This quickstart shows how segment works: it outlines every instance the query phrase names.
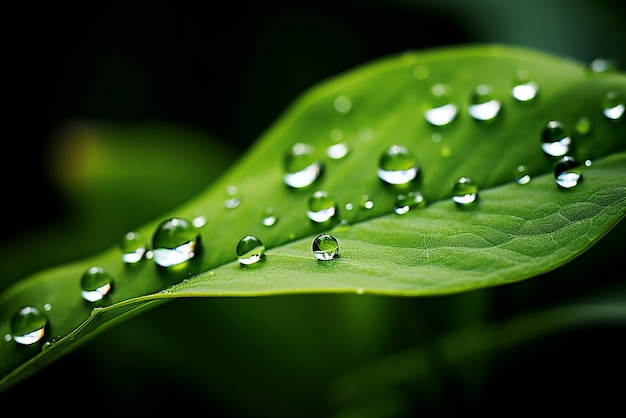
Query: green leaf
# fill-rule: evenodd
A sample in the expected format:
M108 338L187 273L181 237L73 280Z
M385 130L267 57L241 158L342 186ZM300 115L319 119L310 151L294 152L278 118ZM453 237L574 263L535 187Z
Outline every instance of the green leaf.
M603 103L610 92L626 98L626 76L621 73L592 73L585 64L531 50L496 45L441 48L383 58L333 78L306 92L263 134L249 152L204 192L162 217L136 229L149 238L165 217L204 218L207 222L199 228L200 248L193 260L174 268L161 268L148 258L134 265L124 265L117 247L78 261L31 275L0 294L0 330L9 336L11 315L26 304L44 309L50 320L43 349L41 343L23 348L7 337L0 347L0 391L5 389L119 322L172 298L207 296L252 296L304 293L349 292L399 296L444 295L528 279L561 266L589 249L623 219L626 212L626 164L624 116L612 121L603 114ZM559 188L552 174L555 158L546 156L541 148L542 131L550 121L560 121L573 142L568 154L582 163L583 182L568 190ZM317 151L324 166L321 177L309 188L294 190L283 183L283 157L295 143L307 143ZM376 176L380 154L391 145L403 145L417 157L420 166L417 180L405 187L386 185ZM103 266L114 276L114 291L101 302L91 304L81 299L79 281L83 273L93 265ZM459 109L455 119L443 127L427 123L422 112L432 106L431 87L440 84L447 86L449 100ZM502 109L492 121L478 121L469 116L472 95L480 85L488 85ZM316 190L327 192L336 202L337 216L319 225L307 218L307 201ZM255 235L266 245L266 256L255 265L241 266L235 250L240 237ZM340 257L320 262L311 253L311 240L321 232L329 232L339 240ZM453 183L463 175L471 178L480 196L475 204L461 208L451 200ZM397 195L419 190L427 204L400 216L392 211ZM510 93L521 73L538 86L538 96L527 102L515 100ZM332 160L325 151L338 143L348 145L347 156ZM522 164L532 179L528 184L517 184L514 172ZM262 222L268 208L277 216L277 224L267 227ZM584 117L591 130L579 128Z

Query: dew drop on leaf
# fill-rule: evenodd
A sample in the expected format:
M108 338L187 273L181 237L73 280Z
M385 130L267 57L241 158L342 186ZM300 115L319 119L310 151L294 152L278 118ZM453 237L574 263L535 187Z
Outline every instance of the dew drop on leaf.
M416 158L407 147L400 145L392 145L383 152L379 159L378 176L383 182L393 185L404 185L409 183L415 179L418 173L419 169Z
M334 102L334 107L337 112L341 114L345 114L349 113L352 107L352 104L350 100L347 96L341 95L336 98Z
M443 126L447 125L453 121L457 114L457 107L450 101L447 87L442 84L436 84L431 87L429 108L424 111L424 116L429 123L435 126Z
M188 220L184 218L174 217L163 221L157 226L152 239L153 257L155 262L159 265L165 267L171 267L186 262L194 257L199 243L199 233L196 227Z
M284 183L290 187L298 189L307 187L314 183L322 174L323 166L323 162L318 158L317 153L314 147L308 144L302 143L296 143L288 150L284 157L284 165L285 173L283 177Z
M10 323L11 334L14 341L19 344L24 345L30 345L41 341L45 335L49 321L48 317L44 312L33 306L25 306L13 314Z
M525 102L532 101L537 96L538 92L538 88L537 84L532 81L529 76L527 71L521 70L516 73L514 81L514 86L511 92L513 97L517 100L521 102Z
M524 165L520 164L513 170L513 174L514 180L517 184L528 184L531 180L531 176L530 176L528 168Z
M322 223L332 220L337 214L337 205L335 199L325 191L315 191L310 197L308 201L308 208L307 215L311 221L318 223Z
M333 236L329 234L323 233L315 237L312 243L312 251L316 258L319 260L325 261L330 260L339 256L339 244L337 239Z
M269 227L274 226L278 221L278 215L277 215L272 207L267 207L263 212L262 223L264 226Z
M426 205L426 201L423 196L421 192L417 191L412 191L405 194L398 194L395 199L394 204L394 212L399 215L403 215L409 212L411 209L423 207Z
M252 235L247 235L241 239L238 243L236 247L236 253L238 257L240 264L244 265L248 265L256 263L260 261L263 257L265 253L265 247L261 240L257 237Z
M550 120L544 128L541 135L541 145L545 154L551 157L558 157L563 156L568 153L572 144L572 140L566 132L564 125L560 121Z
M469 112L470 116L476 120L483 121L490 121L495 119L501 110L501 103L497 100L493 94L491 87L484 85L479 85L472 94L470 100Z
M452 191L453 194L452 199L458 206L468 206L473 204L477 201L478 197L478 188L469 177L461 177L453 184Z
M327 155L330 159L337 160L345 158L349 152L349 148L347 144L343 142L340 142L329 146L326 151Z
M369 210L373 208L375 204L373 200L371 199L369 195L365 194L361 196L360 205L361 209Z
M563 189L569 189L578 185L582 180L582 167L572 156L564 156L554 162L554 177L557 185Z
M226 192L227 196L224 202L224 206L228 209L233 209L238 207L241 203L242 197L237 187L233 185L227 187Z
M607 119L614 120L618 120L622 118L624 114L625 108L624 100L618 93L614 91L610 91L604 98L602 102L602 111L604 115Z
M113 288L114 281L111 274L101 266L92 266L83 273L80 282L82 298L89 302L94 302L102 300L105 297L110 294Z
M123 236L121 244L122 256L123 263L132 264L139 262L146 254L147 245L142 235L137 231L129 231Z

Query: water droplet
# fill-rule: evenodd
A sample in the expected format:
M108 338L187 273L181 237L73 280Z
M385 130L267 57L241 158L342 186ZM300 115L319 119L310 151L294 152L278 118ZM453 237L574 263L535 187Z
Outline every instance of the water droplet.
M315 237L312 243L312 251L317 259L324 261L330 260L339 256L339 244L337 239L333 236L329 234L324 233Z
M89 302L93 302L100 301L112 291L114 282L111 274L101 266L93 266L83 273L80 281L82 297Z
M139 232L135 231L128 231L124 236L121 243L122 257L123 262L126 263L131 264L139 262L145 255L147 250L146 242L143 237Z
M587 135L591 132L593 127L591 121L588 117L582 116L577 121L575 125L575 132L580 135L583 136Z
M262 259L265 253L265 247L261 240L255 236L247 235L240 240L237 245L236 249L236 253L238 257L240 264L244 265L248 265L256 263Z
M554 175L556 183L560 188L567 189L571 188L579 184L582 180L582 167L572 156L563 156L554 163Z
M328 221L335 217L337 213L337 205L335 199L329 195L326 191L316 191L309 197L307 216L314 222L319 223L323 223Z
M617 64L613 60L602 58L598 58L591 61L590 66L591 71L595 73L602 73L609 72L613 71L617 69Z
M44 312L33 306L26 306L15 312L13 316L11 317L10 326L12 336L15 342L22 345L30 345L41 341L45 335L49 321L48 317Z
M452 190L453 195L452 199L457 205L462 206L466 206L474 204L478 198L478 189L471 179L463 176L458 179L454 184Z
M169 267L181 264L193 258L196 253L196 248L199 244L199 235L198 231L191 222L183 218L174 217L161 222L157 227L153 236L152 243L154 261L159 265L165 267Z
M288 151L284 159L284 163L285 173L283 179L286 184L293 188L305 188L312 184L321 176L323 168L323 162L317 158L316 151L311 145L302 143L295 143Z
M448 88L442 84L436 84L431 87L431 96L430 105L433 106L424 112L424 116L429 123L435 126L443 126L447 125L453 121L457 114L457 107L451 103L448 94Z
M394 212L399 215L403 215L410 211L411 209L416 208L423 207L426 205L426 201L423 196L421 192L417 191L412 191L405 194L397 194L394 204Z
M517 100L523 102L531 101L537 96L538 92L538 88L537 84L530 80L528 72L524 70L519 70L515 75L514 86L512 90L512 96Z
M200 215L193 218L192 223L196 228L202 228L206 223L206 217Z
M341 95L336 98L334 102L334 107L337 112L341 114L346 114L350 112L352 106L351 102L349 98L343 95Z
M416 178L419 170L416 159L406 146L398 145L392 145L382 154L379 160L378 177L383 181L389 184L396 185L403 185L407 184Z
M615 91L610 91L604 98L602 102L602 111L604 115L607 119L614 120L618 120L622 118L625 110L625 106L623 98Z
M363 194L361 198L360 203L360 207L366 210L371 210L374 206L374 201L367 194Z
M337 160L341 159L347 156L349 152L349 148L346 143L340 142L332 145L327 148L327 156L332 159Z
M276 224L278 220L278 216L277 215L272 207L268 207L264 210L263 215L262 222L264 226L269 227L270 227Z
M228 186L226 191L227 197L224 202L224 206L228 209L232 209L236 208L241 204L242 198L241 194L239 192L237 187L233 185Z
M527 184L530 182L531 178L528 169L525 165L519 165L513 170L513 174L515 182L519 184Z
M549 156L554 157L559 157L568 153L572 144L572 140L566 132L564 125L561 122L552 120L548 122L548 123L542 132L541 138L543 151Z
M412 75L418 80L424 80L429 77L429 72L427 67L423 65L418 65L413 68Z
M469 110L470 116L476 120L483 121L489 121L495 119L501 109L501 103L497 100L493 94L491 87L484 85L479 85L472 95Z

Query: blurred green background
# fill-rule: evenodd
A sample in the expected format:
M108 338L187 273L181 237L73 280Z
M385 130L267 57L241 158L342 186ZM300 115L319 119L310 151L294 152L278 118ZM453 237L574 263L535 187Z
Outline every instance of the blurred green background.
M626 3L618 0L476 1L395 0L290 2L272 0L263 2L136 2L106 1L9 5L3 8L2 44L5 100L2 177L5 226L0 237L0 289L41 268L80 258L116 244L126 230L169 211L206 187L271 124L300 93L327 78L374 59L412 49L471 43L505 43L526 46L587 62L597 58L612 59L620 69L626 68ZM555 408L576 408L562 404L587 395L590 381L602 378L598 371L625 367L612 361L625 347L614 336L625 329L613 323L560 334L495 353L488 352L451 364L433 342L470 324L509 319L618 285L619 277L591 283L580 274L590 270L589 263L610 259L612 253L597 252L545 279L452 297L417 300L339 295L175 301L111 330L94 342L0 396L37 401L31 411L61 410L81 398L103 403L101 411L172 412L192 406L199 412L228 416L469 416L498 411L504 404L531 413L542 399ZM422 371L398 378L410 366L399 356L395 383L385 385L385 373L372 372L381 387L350 394L330 389L343 373L397 353L411 353L415 346L428 358ZM617 405L608 389L600 404Z

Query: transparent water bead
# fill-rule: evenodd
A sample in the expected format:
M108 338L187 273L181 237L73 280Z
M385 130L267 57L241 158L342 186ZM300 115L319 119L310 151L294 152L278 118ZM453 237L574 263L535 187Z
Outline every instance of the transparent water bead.
M566 132L564 125L559 121L551 120L544 128L541 135L541 145L545 154L552 157L558 157L563 156L568 153L572 144L572 139Z
M261 240L255 236L251 235L247 235L241 239L238 243L236 247L236 253L238 257L240 264L244 265L248 265L256 263L262 259L265 253L265 247Z
M349 113L352 107L352 105L351 101L347 96L341 95L336 98L334 102L334 107L337 112L341 114L345 114Z
M523 70L519 70L515 75L514 86L511 92L513 97L517 100L521 102L525 102L533 100L537 96L538 92L538 85L531 80L527 71Z
M373 200L371 199L369 195L365 194L361 196L361 198L359 204L362 209L369 210L373 208L375 204Z
M453 184L452 191L453 194L452 199L458 206L468 206L473 204L477 201L478 197L478 188L469 177L461 177Z
M417 191L412 191L405 194L397 194L394 204L394 212L399 215L403 215L407 213L414 208L424 207L426 205L426 201L424 197L421 192Z
M278 215L277 215L272 207L267 207L263 212L262 222L264 226L269 227L274 226L278 221Z
M138 231L129 231L124 236L121 243L122 257L123 262L129 264L133 264L138 262L146 255L147 247L144 237Z
M242 197L237 187L233 185L229 185L226 190L227 197L224 202L224 206L228 209L233 209L238 207L241 203Z
M307 215L312 222L321 223L326 222L334 218L337 214L337 204L334 198L325 191L316 191L309 197Z
M297 143L288 149L283 161L285 172L283 179L284 183L290 187L298 189L307 187L314 183L321 175L323 170L323 162L318 157L315 148L308 144L302 143Z
M476 120L483 121L489 121L495 119L501 109L501 103L495 97L490 86L480 84L472 94L470 100L469 112L470 116Z
M157 226L152 239L153 255L154 261L159 265L163 267L169 267L181 264L193 258L196 254L199 244L199 233L197 229L189 220L183 218L175 217L163 221Z
M572 156L564 156L554 163L554 177L557 185L563 189L569 189L578 185L582 180L582 167Z
M430 91L431 95L430 103L431 107L424 112L424 116L429 123L435 126L443 126L447 125L453 121L457 114L457 107L450 101L447 87L442 84L436 84L432 86Z
M331 159L336 160L342 159L346 157L350 150L349 146L344 142L340 142L329 146L326 151L327 156Z
M339 256L339 244L337 239L333 236L329 234L324 233L315 237L312 243L312 251L315 256L318 260L325 261L333 259Z
M518 165L513 171L514 181L518 184L527 184L530 182L531 178L528 168L524 165Z
M382 153L379 159L379 167L377 173L379 178L386 183L393 185L404 185L409 183L415 179L419 170L417 160L407 147L400 145L392 145Z
M615 91L610 91L604 98L602 102L602 111L604 115L607 119L614 120L618 120L622 118L625 110L625 106L623 98Z
M89 302L94 302L102 300L105 297L110 294L113 288L114 281L111 274L101 266L92 266L82 274L80 284L82 297Z
M13 314L10 321L10 328L12 337L15 342L22 345L30 345L41 341L45 336L49 322L48 316L44 312L33 306L25 306Z

